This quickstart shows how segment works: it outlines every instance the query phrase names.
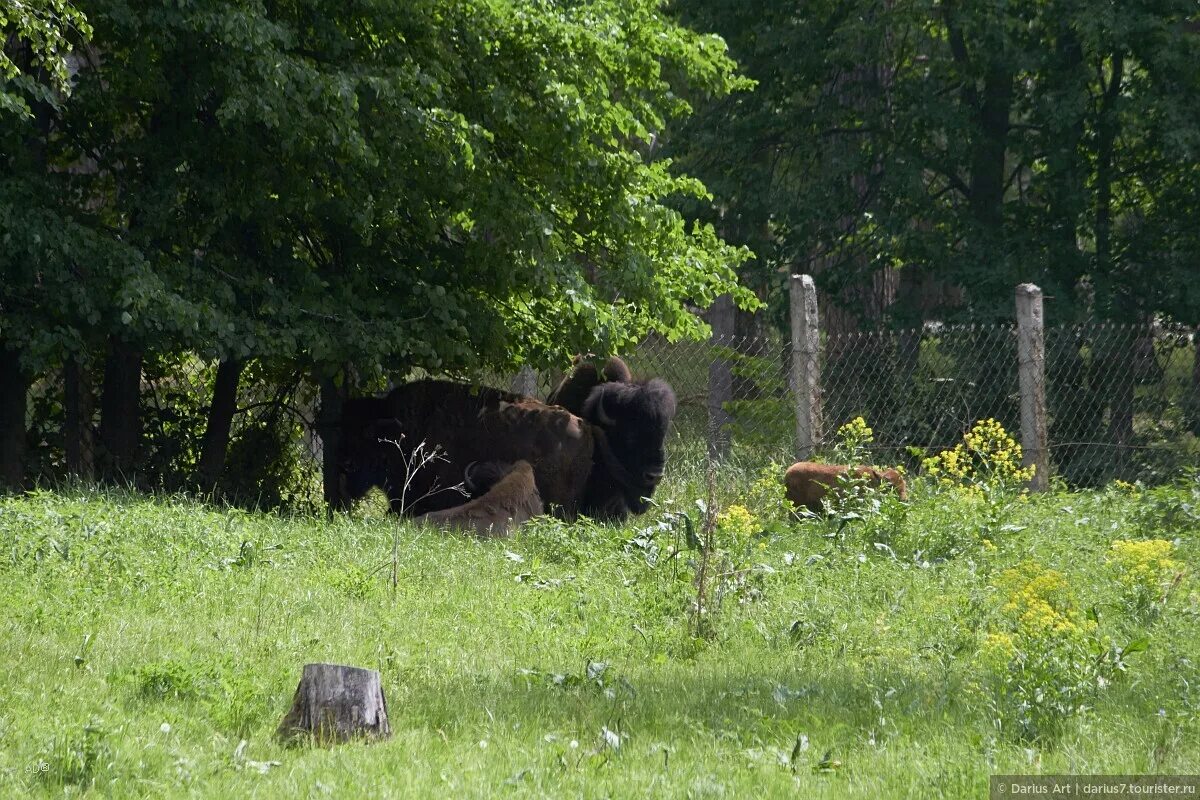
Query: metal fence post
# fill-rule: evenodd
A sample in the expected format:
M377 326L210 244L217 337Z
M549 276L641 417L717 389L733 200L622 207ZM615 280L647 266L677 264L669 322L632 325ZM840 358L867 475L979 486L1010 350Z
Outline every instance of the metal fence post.
M511 381L511 390L513 393L536 398L538 394L539 377L537 371L525 364L514 376Z
M791 275L789 288L792 349L791 382L796 414L796 453L799 460L811 459L821 439L819 336L817 293L813 278L809 275Z
M1044 491L1048 486L1049 463L1046 409L1043 298L1042 290L1034 284L1024 283L1016 287L1016 299L1020 401L1021 439L1024 466L1034 465L1036 471L1028 487L1034 491Z

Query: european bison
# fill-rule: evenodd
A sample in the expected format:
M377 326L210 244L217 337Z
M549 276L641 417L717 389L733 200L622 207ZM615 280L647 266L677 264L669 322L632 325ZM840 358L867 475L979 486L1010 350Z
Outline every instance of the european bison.
M840 484L846 481L851 468L847 466L804 461L793 464L785 473L784 482L788 499L797 506L803 506L815 513L823 512L823 500L830 489L837 489ZM895 488L901 500L908 500L907 488L903 476L895 469L880 470L876 468L860 465L854 468L854 476L874 487L880 487L885 480Z
M344 497L357 500L375 485L385 490L394 511L415 516L463 504L465 499L460 488L467 465L473 462L526 461L532 465L542 500L572 517L580 511L579 505L590 473L594 446L591 427L564 409L546 406L535 400L497 389L480 388L443 380L421 380L399 386L383 398L350 399L343 406L339 467Z
M590 422L597 431L597 466L589 480L584 503L593 517L622 519L630 513L642 513L649 508L648 500L662 478L665 462L664 438L676 411L676 399L669 385L658 379L634 383L630 369L620 357L609 357L600 370L590 361L578 356L572 373L561 381L546 400L548 404L559 405Z
M385 489L394 511L418 516L464 504L462 476L470 495L478 496L500 476L481 473L473 479L468 465L528 461L541 499L551 511L569 520L580 514L599 519L617 519L648 509L647 499L661 480L665 459L664 441L677 404L669 385L657 379L644 382L610 381L589 387L578 413L508 392L437 380L425 380L399 386L385 397L351 400L344 403L339 461L343 494L348 500L360 497L374 485ZM591 378L582 374L571 386L584 386ZM441 457L418 464L436 448Z
M474 463L467 468L464 482L473 495L486 484L481 478L486 474L488 488L468 502L440 511L428 512L417 519L442 527L455 528L475 533L481 537L505 537L515 527L544 512L543 504L536 486L533 468L526 460L515 463L490 462L476 471Z
M649 500L663 476L666 458L665 439L676 412L676 398L670 386L662 380L652 379L645 382L607 382L594 387L584 403L582 416L592 427L596 443L594 464L587 486L583 505L587 516L605 519L624 519L629 513L642 514L649 508Z

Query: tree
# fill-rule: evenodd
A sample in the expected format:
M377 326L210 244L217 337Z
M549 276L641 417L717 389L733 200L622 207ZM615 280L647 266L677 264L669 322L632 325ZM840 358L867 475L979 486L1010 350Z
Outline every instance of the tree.
M765 2L731 4L703 1L680 7L684 21L721 33L759 90L708 102L668 148L715 191L716 203L691 213L736 220L734 241L750 242L762 258L751 281L770 282L779 267L817 271L823 288L864 317L881 318L864 301L864 288L875 277L899 270L900 292L883 297L889 317L906 326L924 317L1011 318L1011 286L1020 281L1037 281L1053 299L1056 320L1069 321L1091 315L1132 321L1158 311L1193 319L1200 311L1196 297L1156 278L1196 269L1196 249L1183 246L1195 234L1181 229L1193 214L1196 138L1200 126L1200 66L1193 3L1163 0L1100 7L1075 0L1040 2L805 3L800 8ZM941 297L921 297L920 286L954 286Z
M653 327L673 337L701 335L704 326L687 308L728 292L750 304L733 271L746 254L721 242L710 226L690 225L665 201L679 195L704 196L704 186L649 156L654 135L690 112L682 94L725 93L739 85L720 39L690 32L664 16L654 0L593 0L576 4L437 0L396 3L295 0L288 2L95 0L80 4L95 31L72 97L45 128L13 132L47 153L41 162L14 159L16 177L0 203L14 218L40 207L55 239L49 256L34 238L1 267L15 279L0 301L20 310L0 332L33 370L75 351L107 349L112 388L136 384L141 353L188 350L229 365L208 427L225 430L240 363L253 359L296 366L325 378L349 362L359 376L558 360L577 350L621 348ZM128 390L103 418L136 419ZM33 207L19 199L20 192L41 198ZM54 164L87 166L58 172ZM203 469L211 477L215 452Z
M26 116L32 113L31 103L55 104L58 95L69 91L69 56L71 47L87 37L90 32L87 21L82 12L70 0L23 0L0 9L0 112Z

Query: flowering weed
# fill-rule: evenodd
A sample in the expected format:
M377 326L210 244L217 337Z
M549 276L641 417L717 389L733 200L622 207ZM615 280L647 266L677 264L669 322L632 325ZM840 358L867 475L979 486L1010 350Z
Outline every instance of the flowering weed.
M1170 541L1161 539L1145 540L1117 540L1112 542L1107 564L1114 571L1130 610L1136 614L1154 613L1164 605L1171 587L1182 579L1182 564L1170 557L1175 545Z
M1125 665L1103 658L1108 645L1098 636L1098 622L1080 612L1073 588L1064 574L1029 560L1002 572L994 584L1003 599L998 622L986 635L976 658L983 672L988 704L998 727L1016 734L1020 739L1039 739L1055 735L1067 719L1086 710L1097 692L1108 684L1114 664Z
M925 472L942 486L963 488L967 494L982 496L989 491L1018 489L1033 477L1035 466L1021 467L1022 448L996 419L979 420L955 447L924 460L923 465Z

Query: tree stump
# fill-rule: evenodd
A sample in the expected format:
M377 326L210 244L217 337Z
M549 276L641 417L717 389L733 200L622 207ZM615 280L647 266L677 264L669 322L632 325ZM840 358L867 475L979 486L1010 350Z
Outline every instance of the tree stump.
M277 734L286 741L309 735L324 743L344 742L352 738L378 739L390 737L391 733L379 672L362 668L332 664L315 663L305 665L293 699L293 705L278 727Z

